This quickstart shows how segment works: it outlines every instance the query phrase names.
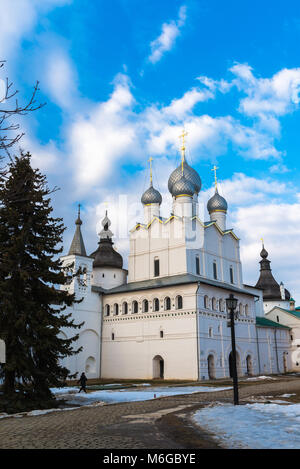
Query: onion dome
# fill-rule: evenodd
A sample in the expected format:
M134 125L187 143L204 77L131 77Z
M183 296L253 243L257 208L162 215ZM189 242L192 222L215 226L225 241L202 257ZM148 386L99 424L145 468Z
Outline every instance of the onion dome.
M181 175L180 179L177 180L172 187L172 194L174 197L187 196L191 197L194 195L195 191L195 187L193 183L191 181L186 178L185 172Z
M143 205L158 204L160 205L162 202L162 197L159 191L153 188L152 182L149 188L144 192L141 198L141 201Z
M262 251L261 251L260 255L262 259L260 262L261 267L259 280L255 286L256 287L263 290L263 300L267 300L285 301L290 300L290 292L286 289L284 289L285 296L284 300L282 298L280 285L277 282L273 276L272 271L270 267L271 262L267 259L268 253L263 245Z
M173 193L173 189L176 182L181 179L182 175L182 171L184 171L184 175L187 180L193 185L193 195L194 193L198 194L200 192L202 184L201 179L199 175L196 170L195 170L190 166L189 165L185 159L184 159L183 163L180 164L171 174L168 181L168 187L169 191L172 195L176 195Z
M100 233L100 237L99 246L97 250L90 256L94 258L93 268L104 267L113 267L122 269L123 265L123 258L119 253L114 250L112 238L113 234L108 227L112 224L106 214L102 222L103 228Z
M218 192L218 190L216 187L215 194L209 200L207 204L207 209L209 213L211 213L217 211L221 211L226 213L228 208L228 205L224 197L220 196Z

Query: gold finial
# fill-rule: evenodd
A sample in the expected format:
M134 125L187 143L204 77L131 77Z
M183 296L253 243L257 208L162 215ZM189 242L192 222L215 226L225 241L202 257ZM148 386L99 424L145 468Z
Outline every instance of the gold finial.
M153 181L152 174L152 163L153 159L151 156L148 161L150 164L150 183L152 186L152 179Z
M214 171L214 175L215 183L214 181L216 191L217 189L217 174L216 174L218 167L217 168L215 164L214 167L213 166L212 171Z
M179 137L180 138L182 138L182 145L181 150L182 160L181 158L182 173L183 175L183 165L185 158L185 138L188 134L188 132L186 132L183 128L182 133Z

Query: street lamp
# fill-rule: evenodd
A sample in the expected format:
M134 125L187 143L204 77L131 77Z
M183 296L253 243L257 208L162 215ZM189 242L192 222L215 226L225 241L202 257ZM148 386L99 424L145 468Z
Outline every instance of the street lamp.
M235 311L237 307L238 300L234 296L234 295L230 293L229 298L226 298L226 303L227 311L229 312L229 316L231 332L232 355L232 366L231 368L233 381L234 397L234 405L239 405L238 386L237 368L236 361L236 357L235 334L235 328L234 323L235 315Z

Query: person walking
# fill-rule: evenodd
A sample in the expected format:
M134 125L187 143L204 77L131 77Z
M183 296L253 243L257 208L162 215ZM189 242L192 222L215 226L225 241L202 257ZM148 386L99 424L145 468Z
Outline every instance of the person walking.
M86 388L87 377L86 376L84 372L82 372L82 373L79 380L78 379L78 384L79 382L81 386L79 392L80 393L82 389L85 393L87 393Z

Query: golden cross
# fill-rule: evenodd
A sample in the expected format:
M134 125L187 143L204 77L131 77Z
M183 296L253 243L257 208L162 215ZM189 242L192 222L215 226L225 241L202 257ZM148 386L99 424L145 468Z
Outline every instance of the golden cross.
M182 138L182 145L181 150L182 158L181 162L182 170L182 175L183 173L183 165L185 157L185 138L188 134L188 132L186 132L183 128L182 133L179 137L180 138Z
M150 182L152 185L152 163L153 159L151 156L148 161L150 164Z
M185 148L185 138L188 134L188 132L186 132L183 128L182 133L179 137L180 138L182 138L182 145L181 150L183 150L184 152Z
M218 168L219 170L218 166L217 168L215 164L214 167L213 166L212 171L214 171L215 185L216 190L217 188L217 176L216 172Z
M262 244L264 247L264 240L265 239L261 238Z

